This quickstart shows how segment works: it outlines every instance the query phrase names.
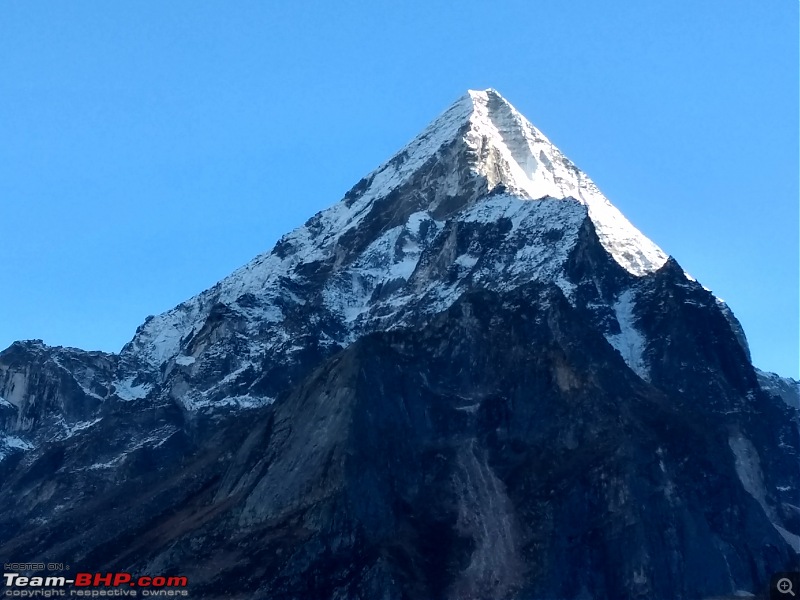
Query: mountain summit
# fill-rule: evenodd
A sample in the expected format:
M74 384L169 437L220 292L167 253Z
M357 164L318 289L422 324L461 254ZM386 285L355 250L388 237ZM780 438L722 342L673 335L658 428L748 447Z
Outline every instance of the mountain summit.
M537 129L494 89L469 91L395 156L362 181L364 188L357 196L364 203L385 195L417 176L433 164L446 175L426 180L426 209L439 217L464 208L479 198L501 186L510 194L522 199L572 198L586 205L604 246L621 265L638 276L651 272L663 265L667 257L660 249L637 230L606 199L591 180L571 162Z
M251 294L253 306L233 308L253 328L272 336L279 331L283 340L297 335L281 329L287 302L296 297L286 289L288 281L314 295L326 316L355 324L357 331L385 327L399 309L426 304L425 312L441 310L465 288L459 284L455 293L443 295L437 273L429 278L425 264L424 247L442 227L450 231L460 219L500 223L511 217L517 254L499 253L493 266L478 265L474 253L454 258L461 272L458 280L480 278L487 285L510 283L497 270L515 273L514 282L536 277L530 269L559 280L567 293L573 284L556 275L587 214L602 246L622 268L639 277L655 271L666 263L666 254L631 225L598 190L596 186L496 91L469 91L393 157L355 185L340 202L309 220L305 226L284 237L272 252L263 254L206 292L145 324L121 355L132 358L136 374L148 366L156 370L179 353L180 341L196 334L200 320L217 303L235 307L239 299ZM328 336L341 345L352 340L351 324ZM545 229L564 232L557 244L542 237ZM264 320L279 326L263 332ZM268 347L275 347L275 338L264 340ZM125 395L128 384L117 386ZM470 261L476 269L463 268Z
M730 309L624 219L587 177L494 90L468 92L392 158L357 183L345 197L211 288L142 324L119 355L49 347L39 341L17 342L0 354L0 554L32 561L68 560L75 570L186 575L195 598L357 599L704 598L763 592L773 572L795 568L800 550L800 509L797 505L800 422L793 383L753 369L744 332Z

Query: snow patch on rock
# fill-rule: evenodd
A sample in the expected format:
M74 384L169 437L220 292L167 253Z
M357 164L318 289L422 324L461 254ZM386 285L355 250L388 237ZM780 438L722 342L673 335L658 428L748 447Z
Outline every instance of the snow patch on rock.
M630 368L644 380L649 380L649 373L644 354L646 346L646 339L636 325L636 318L634 313L636 302L636 294L634 289L628 289L621 293L614 304L613 309L620 329L620 333L607 335L607 339L622 357Z
M64 430L62 435L57 438L63 440L70 438L77 434L79 432L87 429L97 424L102 421L102 416L89 421L80 421L72 424L68 424L61 418L61 424Z
M128 401L136 400L145 398L151 390L152 386L148 384L134 384L135 376L130 376L114 383L115 391L116 394L121 400Z
M2 461L9 456L16 450L27 451L33 449L34 445L21 437L0 433L0 461Z

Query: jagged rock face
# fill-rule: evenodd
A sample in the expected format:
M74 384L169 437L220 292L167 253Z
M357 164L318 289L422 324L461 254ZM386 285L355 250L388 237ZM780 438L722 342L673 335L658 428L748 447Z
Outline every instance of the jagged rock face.
M104 398L108 396L110 384L117 361L116 356L98 352L89 352L68 348L47 348L40 340L14 344L0 355L0 443L0 470L5 459L45 443L49 440L71 437L72 433L93 423Z
M296 556L275 564L279 582L287 570L297 575L285 585L290 597L357 597L378 571L382 587L391 582L396 596L469 598L510 597L650 597L717 593L733 583L741 589L753 589L772 560L788 563L792 555L780 534L764 516L743 524L729 507L753 501L738 482L726 435L709 439L707 426L717 427L717 415L685 414L670 397L643 382L623 364L618 354L570 305L557 289L525 288L505 295L481 294L466 297L420 332L399 332L366 337L315 374L312 384L277 409L273 429L292 432L279 437L275 461L248 495L236 522L248 528L293 518L325 549L316 557ZM752 536L768 542L754 554L741 553L742 541ZM328 550L335 549L346 567L331 573ZM335 587L355 565L358 574L352 584ZM344 532L330 525L340 519L349 522ZM308 571L320 574L309 582Z
M785 382L753 370L742 329L732 312L623 218L588 179L495 91L468 93L394 157L356 185L339 203L206 292L143 324L118 356L18 342L0 356L0 553L6 556L65 556L80 569L187 574L195 597L346 598L696 598L760 590L773 572L796 564L800 540L798 411Z
M83 420L91 415L108 392L104 382L109 380L117 358L100 352L86 353L67 348L51 349L40 343L33 342L27 344L15 343L3 355L3 362L0 366L0 389L6 405L16 408L14 420L5 422L5 430L13 432L30 432L41 427L48 420Z
M767 392L780 397L787 405L800 410L800 382L790 378L784 378L772 373L766 372L756 369L756 373L760 386Z

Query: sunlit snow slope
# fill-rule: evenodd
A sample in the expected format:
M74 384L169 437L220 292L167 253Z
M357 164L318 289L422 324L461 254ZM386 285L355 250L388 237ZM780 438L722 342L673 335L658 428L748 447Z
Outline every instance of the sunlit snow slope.
M563 275L563 267L587 214L603 246L619 265L636 277L657 271L666 261L666 255L632 225L611 205L589 178L572 164L554 145L494 90L468 92L399 152L356 185L345 198L282 239L272 251L262 255L200 295L145 323L122 353L123 374L116 387L120 398L138 398L151 390L137 373L178 369L191 374L203 369L203 360L215 357L214 341L191 345L206 324L213 307L224 305L237 322L238 332L249 337L247 353L238 353L230 373L234 380L267 354L289 353L299 348L292 342L304 328L293 322L292 313L309 313L306 318L323 323L321 343L346 345L363 332L406 324L410 315L440 311L453 303L470 285L505 288L532 280L556 281L569 295L573 285ZM474 239L463 248L453 244L471 222L503 228L507 220L511 226L499 246L493 247L489 240ZM223 394L245 404L267 402L271 399ZM205 405L210 397L221 397L208 389L205 395L188 402L187 406Z

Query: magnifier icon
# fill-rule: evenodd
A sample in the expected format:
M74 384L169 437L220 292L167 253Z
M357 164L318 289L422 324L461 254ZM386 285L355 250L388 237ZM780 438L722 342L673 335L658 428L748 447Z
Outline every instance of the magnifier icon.
M793 590L793 585L791 580L787 578L781 578L776 582L776 587L779 593L784 594L789 594L793 597L797 597Z

